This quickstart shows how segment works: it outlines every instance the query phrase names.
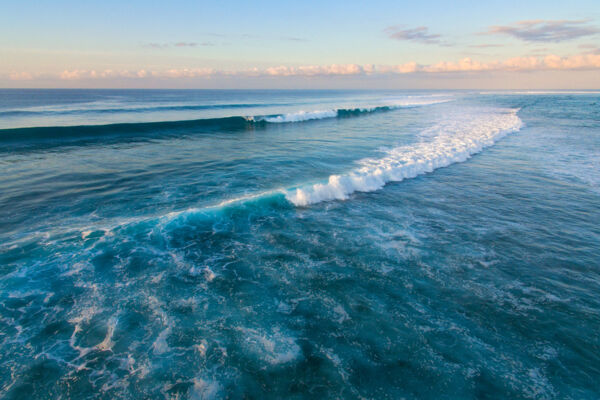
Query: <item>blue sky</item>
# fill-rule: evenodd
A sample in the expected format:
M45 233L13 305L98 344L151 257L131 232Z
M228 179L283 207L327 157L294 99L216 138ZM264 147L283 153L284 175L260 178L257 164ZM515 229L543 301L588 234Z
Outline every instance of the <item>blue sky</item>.
M0 87L367 87L371 84L384 87L427 86L436 82L443 86L503 87L510 84L556 87L558 78L564 87L600 87L600 3L596 1L454 1L403 2L395 1L290 1L221 2L179 1L164 2L142 1L3 1L0 8Z

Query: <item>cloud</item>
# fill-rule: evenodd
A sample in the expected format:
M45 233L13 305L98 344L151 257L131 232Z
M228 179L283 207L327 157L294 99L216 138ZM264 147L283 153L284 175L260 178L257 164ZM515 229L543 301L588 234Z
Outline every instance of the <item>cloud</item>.
M168 45L159 43L148 43L143 45L146 47L155 48L157 49L160 49L168 47Z
M285 77L292 76L310 77L315 76L329 76L387 74L436 73L470 73L492 71L525 71L548 70L585 70L600 69L600 55L587 53L585 54L566 57L562 57L555 55L549 55L542 57L516 57L488 62L481 62L468 57L457 61L446 61L425 65L418 64L414 61L396 65L381 65L383 66L350 64L342 65L289 67L285 66L272 67L262 71L254 69L254 75L281 76Z
M578 46L580 48L586 50L585 53L592 54L600 54L600 46L595 44L582 44Z
M492 34L502 34L512 36L521 40L531 42L559 42L566 41L593 35L600 32L597 28L587 25L587 20L532 20L528 21L521 21L509 26L494 26L490 27L487 33Z
M203 45L207 45L208 42L199 43L195 42L178 42L173 44L174 47L196 47L200 45L203 46Z
M378 73L394 73L405 74L412 73L420 71L421 66L415 62L408 62L408 63L391 66L379 66L374 69Z
M104 69L106 70L95 70L76 69L72 70L65 70L59 74L59 79L64 80L72 80L95 79L118 78L143 78L149 76L148 72L143 69L136 71Z
M265 70L266 75L273 76L311 76L342 75L355 75L362 74L367 72L364 67L354 64L347 64L343 65L333 64L332 65L322 66L309 66L289 67L285 66L271 67Z
M470 58L465 58L457 62L443 62L422 67L420 71L433 73L446 72L471 72L494 71L524 71L547 70L567 70L600 69L600 56L592 54L583 54L569 57L562 57L555 55L548 55L544 57L515 57L504 60L488 62L487 63L475 61Z
M411 41L423 43L428 44L439 44L441 43L440 39L441 35L437 34L430 34L428 28L423 26L409 29L402 29L401 30L402 26L392 26L385 29L384 32L392 39L404 41Z
M443 61L431 64L420 64L413 61L397 65L345 64L290 66L283 65L264 68L253 68L242 70L219 70L212 68L174 68L162 70L150 70L146 69L132 70L115 70L111 69L97 70L74 69L64 71L54 76L44 75L44 79L57 78L63 80L133 79L179 79L223 77L243 77L247 78L266 77L297 77L310 78L322 76L354 76L406 74L482 73L480 72L508 71L515 72L559 70L600 70L600 52L595 51L576 55L563 57L555 55L518 57L484 62L467 57L457 61ZM28 72L14 72L7 75L9 80L27 80L36 79L42 77Z
M63 80L105 79L108 78L137 78L141 79L146 78L187 78L206 77L220 73L212 68L183 68L181 69L171 69L159 71L150 71L145 69L135 70L114 70L110 69L100 70L65 70L59 74L59 78Z
M217 71L211 68L184 68L182 69L171 69L164 72L153 72L151 76L162 78L166 77L169 78L187 78L206 77L217 74Z
M298 37L282 37L279 39L287 41L300 42L307 42L308 40L304 38Z
M188 47L211 46L215 44L211 42L185 42L165 43L161 43L151 42L153 43L148 43L143 46L158 49L163 49L175 47L177 48Z
M27 72L14 72L9 74L9 79L15 81L31 80L35 78L34 77L31 73Z
M76 80L81 79L86 75L88 74L88 71L72 70L64 70L60 75L60 79L67 80Z
M499 44L480 44L476 45L471 45L468 47L473 48L495 48L504 47L503 45Z

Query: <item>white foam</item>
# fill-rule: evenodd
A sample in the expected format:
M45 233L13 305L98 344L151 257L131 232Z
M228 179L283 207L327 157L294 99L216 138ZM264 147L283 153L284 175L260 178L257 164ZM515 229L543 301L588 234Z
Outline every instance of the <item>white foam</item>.
M167 342L167 338L170 334L172 329L170 325L163 330L159 334L155 340L152 345L154 354L160 355L165 353L169 351L170 347Z
M220 398L222 397L220 395L223 388L219 382L213 379L203 378L194 378L192 381L194 385L190 387L189 398L193 400L200 399L204 400Z
M324 110L320 111L302 111L270 117L267 117L262 120L271 123L279 123L298 122L310 120L329 118L333 118L337 116L338 112L337 110Z
M380 189L388 182L396 182L430 172L436 169L467 160L472 155L493 144L507 133L519 130L522 125L516 110L487 110L463 110L435 126L421 133L421 141L412 145L393 148L387 152L387 156L379 159L367 159L360 161L360 167L345 175L331 175L326 183L320 183L298 188L287 193L286 198L296 206L305 206L323 201L347 199L349 195L355 192L368 192Z
M96 349L103 351L111 351L114 344L113 339L114 332L118 321L116 317L111 317L107 324L107 332L103 341L96 345Z
M258 356L263 361L271 365L287 364L296 360L301 357L301 349L293 336L286 335L276 327L269 332L257 329L245 328L236 328L244 335L244 344L250 352Z

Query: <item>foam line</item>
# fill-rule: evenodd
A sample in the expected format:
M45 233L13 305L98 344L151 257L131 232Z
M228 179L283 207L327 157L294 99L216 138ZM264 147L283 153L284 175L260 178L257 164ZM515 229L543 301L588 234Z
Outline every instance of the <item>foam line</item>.
M273 123L279 123L298 122L317 119L332 118L337 117L337 110L327 110L323 111L311 111L313 112L302 111L274 116L270 117L266 117L262 120L266 122Z

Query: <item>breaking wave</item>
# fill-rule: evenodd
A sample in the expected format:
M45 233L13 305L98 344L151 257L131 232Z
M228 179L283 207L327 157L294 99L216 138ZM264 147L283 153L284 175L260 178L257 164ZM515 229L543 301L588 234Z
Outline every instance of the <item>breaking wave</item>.
M277 123L286 123L299 122L329 118L341 118L357 116L370 113L390 111L401 108L407 108L444 103L452 100L449 99L431 99L411 99L395 102L385 105L361 107L342 108L314 111L302 111L291 113L266 116L260 116L250 117L250 120L258 122Z
M463 162L486 147L493 145L496 141L508 133L518 131L523 123L517 115L518 109L508 110L482 111L454 116L421 133L421 140L416 144L389 149L385 157L377 159L371 158L360 161L360 167L346 174L330 176L327 182L314 184L297 188L286 193L286 198L296 206L305 206L323 201L347 199L349 195L355 192L369 192L381 189L387 182L396 182L415 177L458 162Z

